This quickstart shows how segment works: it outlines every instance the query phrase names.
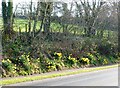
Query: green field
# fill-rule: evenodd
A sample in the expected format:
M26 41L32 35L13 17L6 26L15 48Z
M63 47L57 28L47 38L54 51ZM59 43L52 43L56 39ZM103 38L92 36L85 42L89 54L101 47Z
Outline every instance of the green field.
M1 30L3 25L2 18L0 16L0 30Z
M15 18L14 23L14 29L15 31L19 31L19 27L21 30L21 32L25 32L26 31L25 26L27 23L28 25L28 20L26 19ZM57 23L51 23L51 26L52 32L62 32L63 31L61 25ZM41 21L38 21L37 24L36 29L39 30L40 29ZM3 24L1 16L0 19L0 28L3 29ZM34 22L32 19L31 23L32 25L32 30L33 28ZM71 25L68 26L71 27Z
M26 31L26 26L24 25L28 24L28 20L26 19L15 18L14 23L14 29L16 32L20 32L19 31L20 28L21 32L29 31L27 30ZM62 26L58 23L53 23L52 21L50 29L52 32L58 32L62 33L63 31L63 30ZM75 30L76 32L76 34L81 34L79 35L84 34L83 30L84 31L83 27L73 26L72 28L72 25L70 25L67 27L72 29L67 31L71 32L69 33L74 33ZM108 35L109 32L109 36L112 37L117 38L118 32L116 31L104 30L104 37L107 37ZM41 21L38 21L37 23L36 30L39 30L40 29ZM3 24L1 16L0 18L0 30L4 29L3 28ZM34 21L32 19L31 24L32 24L31 31L33 30ZM28 29L28 25L27 28ZM43 32L43 29L42 30Z

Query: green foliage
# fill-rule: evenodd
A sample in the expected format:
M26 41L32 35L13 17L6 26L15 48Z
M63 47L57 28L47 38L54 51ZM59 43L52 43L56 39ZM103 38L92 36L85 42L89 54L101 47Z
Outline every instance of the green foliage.
M108 63L108 61L105 57L103 60L103 65L107 65Z
M115 63L115 58L111 56L109 56L109 60L111 63Z
M84 57L80 59L81 64L84 65L89 65L90 64L90 60L88 58L84 58Z
M55 71L56 70L56 66L54 62L54 61L51 60L47 58L46 57L44 61L45 61L44 65L45 63L45 68L47 69L44 69L48 72L51 71Z
M103 40L99 45L98 43L98 48L97 46L98 52L102 55L109 55L107 56L111 55L115 55L117 52L117 45L116 45L109 41L105 40Z
M71 55L67 56L69 57L65 57L66 59L65 58L65 63L68 67L72 67L76 66L78 61L77 60L76 58L71 57Z
M49 41L44 41L44 40L43 36L40 40L41 41L36 41L39 39L37 39L31 43L27 42L25 38L29 38L23 35L22 33L21 40L20 37L16 38L12 41L4 42L3 45L3 53L5 58L9 58L10 61L12 61L8 63L8 61L3 64L4 69L6 73L2 73L4 77L11 76L26 75L36 74L53 71L66 69L71 68L75 68L83 66L98 66L110 64L118 62L118 59L115 59L119 57L117 54L116 49L116 44L107 41L103 41L105 42L103 43L100 42L104 40L102 38L101 40L97 39L95 40L91 38L83 38L79 41L80 40L73 40L68 38L71 36L67 36L69 37L65 39L65 41L61 40L63 42L58 42L60 39L61 35L57 36L58 38L57 42ZM103 53L107 52L107 55ZM12 74L12 73L16 73L13 75ZM61 37L64 39L63 36ZM61 44L65 43L64 44L64 45ZM3 59L6 60L8 59Z
M55 52L54 54L54 58L57 59L61 59L62 57L62 53L59 53Z
M33 59L33 57L30 61L31 74L36 74L41 73L40 67L41 69L40 65L41 63L40 62L40 58Z
M109 63L106 57L104 56L98 56L98 64L101 65L107 65Z
M6 73L11 73L12 74L13 72L13 76L17 75L17 74L21 75L27 75L40 73L40 67L39 66L40 62L39 64L40 60L39 58L35 59L30 58L30 56L25 54L21 55L19 58L15 59L6 59L2 61L3 68L5 69ZM3 74L3 76L6 76L6 74ZM10 76L10 74L7 75ZM16 74L14 73L18 73Z
M56 64L56 69L58 70L62 70L65 66L64 60L54 60L55 66Z
M116 59L115 58L111 56L112 57L107 57L102 55L102 56L98 53L90 54L92 53L87 53L85 57L83 56L82 56L78 58L74 58L72 54L66 55L61 54L63 53L59 53L55 52L52 56L52 58L47 58L43 55L45 54L40 53L39 58L34 58L34 59L30 56L30 52L29 54L23 54L17 58L4 59L2 60L3 68L6 72L6 73L1 74L4 76L2 77L14 76L23 75L21 76L35 74L41 73L54 71L59 70L61 70L65 68L71 68L81 66L93 66L106 65L110 63L114 63L118 60Z
M4 73L1 75L5 77L12 76L17 76L17 73L16 68L17 70L16 64L14 64L9 60L11 59L6 59L2 60L2 66L4 70L5 68L6 73Z
M87 55L88 59L89 58L91 66L92 65L97 66L98 64L97 59L93 54L89 53Z
M18 58L20 55L23 54L23 51L25 51L25 47L23 47L22 43L23 44L22 41L19 38L14 40L14 41L8 41L9 43L6 42L3 42L3 53L4 53L4 55L6 55L8 58ZM24 53L25 53L25 52Z
M37 73L35 74L40 73L39 67L40 69L39 65L40 63L40 59L39 58L35 59L29 57L31 56L27 55L23 55L18 59L19 65L22 67L20 68L24 68L24 72L25 71L29 74L33 74Z
M19 72L19 75L26 76L24 75L28 75L28 74L22 67Z
M61 57L62 54L61 53L57 53L58 55L57 57L55 53L55 56L52 57L55 59L52 60L48 58L41 58L40 63L42 64L40 65L41 66L41 70L42 72L56 71L56 70L62 70L62 67L64 67L64 64L61 59L62 57ZM56 52L55 52L56 53Z

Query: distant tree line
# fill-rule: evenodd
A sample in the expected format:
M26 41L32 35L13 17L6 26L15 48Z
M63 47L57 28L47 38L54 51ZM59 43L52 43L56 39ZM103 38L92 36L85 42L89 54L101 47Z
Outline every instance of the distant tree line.
M81 0L78 2L72 1L74 2L69 3L59 2L42 2L39 0L38 0L37 5L34 4L32 0L31 1L30 3L22 5L23 4L16 6L16 11L14 13L13 10L13 1L11 0L9 0L7 3L6 0L2 0L2 12L4 27L4 33L7 34L11 35L13 32L13 28L14 16L28 19L28 23L27 26L29 34L34 37L39 34L43 30L45 34L49 34L51 29L51 22L54 22L59 24L60 26L61 24L61 28L60 31L62 28L63 33L70 33L68 32L72 30L76 33L76 29L81 30L80 26L81 28L82 26L84 35L89 36L91 36L98 35L102 37L104 32L104 30L109 30L116 31L118 23L117 8L118 3L116 2L104 2L100 0L96 1L92 0L91 2L88 0ZM42 21L41 22L39 25L39 29L37 32L36 27L36 26L38 23L38 21ZM32 26L32 20L34 20L33 29ZM19 10L17 10L18 7ZM20 13L21 10L21 15Z

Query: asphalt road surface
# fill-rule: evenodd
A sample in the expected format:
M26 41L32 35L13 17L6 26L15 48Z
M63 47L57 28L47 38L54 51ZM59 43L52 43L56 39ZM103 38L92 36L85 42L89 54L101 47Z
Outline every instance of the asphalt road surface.
M36 81L28 82L20 83L9 85L10 86L118 86L118 68L112 68L110 69L104 70L92 72L87 73L83 73L74 75L59 77L46 79Z

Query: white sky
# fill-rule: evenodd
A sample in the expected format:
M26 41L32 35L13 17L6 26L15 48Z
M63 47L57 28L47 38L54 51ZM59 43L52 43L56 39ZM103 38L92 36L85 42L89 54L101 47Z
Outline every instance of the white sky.
M13 0L14 7L19 3L26 2L30 2L31 0L17 0ZM81 1L79 0L45 0L46 1L51 1L58 2L56 1L64 2L68 2L77 1ZM120 1L118 0L104 0L107 1L111 1L109 2L116 1ZM31 1L36 2L39 0L33 0ZM0 5L2 1L3 0L0 0ZM87 0L90 1L95 1L93 0ZM41 1L45 1L43 0L41 0ZM1 4L0 7L1 9ZM5 0L7 1L9 0Z
M18 3L26 2L30 2L31 0L17 0L13 0L13 7L15 8ZM79 0L45 0L46 1L58 2L56 1L64 2L68 2L77 1L81 1ZM0 13L1 15L1 10L2 6L1 8L2 5L1 4L2 0L0 0ZM104 0L107 1L113 2L112 1L114 2L115 1L120 1L120 0ZM36 2L39 0L33 0L31 1ZM93 0L87 0L90 1L95 1ZM41 0L41 1L45 1L43 0ZM9 0L5 0L7 1Z
M15 10L16 5L18 5L19 3L28 2L26 3L30 2L31 0L18 0L13 0L13 6ZM57 1L64 2L72 2L73 0L45 0L46 1L59 2ZM2 4L1 6L2 0L0 0L0 13L1 15L1 11L2 7L1 8ZM33 1L33 2L37 2L39 0L32 0ZM8 2L10 0L5 0ZM40 0L43 1L44 1L44 0Z

